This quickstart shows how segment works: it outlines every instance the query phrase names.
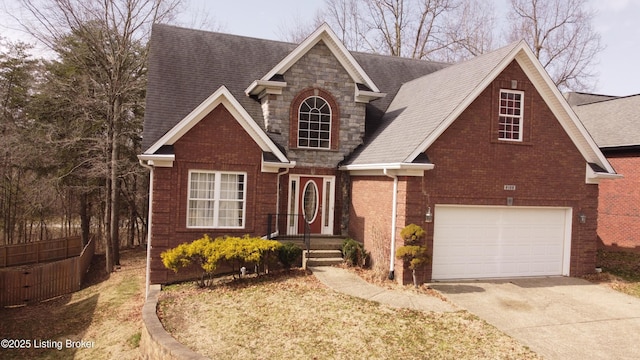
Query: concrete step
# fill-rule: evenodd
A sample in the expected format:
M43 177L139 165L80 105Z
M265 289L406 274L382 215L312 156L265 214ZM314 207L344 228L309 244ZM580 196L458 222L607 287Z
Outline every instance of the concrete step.
M306 266L309 267L332 266L342 264L343 260L340 256L339 258L312 258L306 259Z
M310 259L325 258L342 258L342 254L340 250L310 250L308 254L307 255L305 251L305 255Z

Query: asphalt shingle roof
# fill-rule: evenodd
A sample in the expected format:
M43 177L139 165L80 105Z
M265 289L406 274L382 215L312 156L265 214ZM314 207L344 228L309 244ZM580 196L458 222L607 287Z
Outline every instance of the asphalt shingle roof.
M623 97L583 105L575 106L574 110L600 148L631 146L635 146L640 145L640 94L631 96Z
M574 106L587 104L602 101L618 98L615 96L587 93L573 92L569 92L564 95L569 105Z
M382 120L380 127L352 157L346 164L353 165L366 164L412 162L409 156L435 132L450 116L478 87L501 62L520 43L515 43L492 52L452 66L414 80L403 85L394 98Z
M147 149L222 85L226 86L232 94L258 124L263 128L262 111L259 102L247 96L244 91L254 81L261 78L297 47L297 44L182 28L165 25L154 25L150 43L150 50L145 120L143 134L143 149ZM354 52L352 55L381 91L388 95L384 98L376 100L367 105L367 134L375 131L382 115L403 83L444 68L448 64ZM277 143L282 143L276 134L267 134Z

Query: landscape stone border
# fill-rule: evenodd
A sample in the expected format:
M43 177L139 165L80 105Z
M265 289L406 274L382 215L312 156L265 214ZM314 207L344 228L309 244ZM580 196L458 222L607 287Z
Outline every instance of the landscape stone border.
M140 343L140 351L143 359L164 360L203 360L207 358L191 350L174 339L163 327L157 315L157 310L158 296L161 290L161 285L151 285L148 296L142 309L142 314L143 326Z

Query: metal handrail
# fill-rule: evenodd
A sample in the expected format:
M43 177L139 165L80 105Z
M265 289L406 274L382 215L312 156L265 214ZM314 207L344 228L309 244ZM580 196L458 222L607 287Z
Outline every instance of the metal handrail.
M274 234L282 235L280 231L283 227L279 226L278 222L283 219L287 219L292 216L299 220L301 217L304 222L303 233L297 235L302 237L307 255L309 254L310 250L310 243L311 239L310 232L310 224L306 218L303 214L279 213L271 213L267 215L267 227L266 238L271 240L274 236ZM296 229L298 224L296 219ZM275 218L275 228L273 227L274 223Z

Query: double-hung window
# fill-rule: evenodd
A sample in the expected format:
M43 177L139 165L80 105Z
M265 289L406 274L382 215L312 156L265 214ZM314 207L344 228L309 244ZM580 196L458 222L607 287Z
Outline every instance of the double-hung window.
M245 224L246 192L246 173L211 171L189 171L189 182L187 212L187 227L192 228L243 228Z
M498 131L498 136L499 140L518 141L523 141L523 124L524 94L522 91L506 90L500 90L499 116Z

